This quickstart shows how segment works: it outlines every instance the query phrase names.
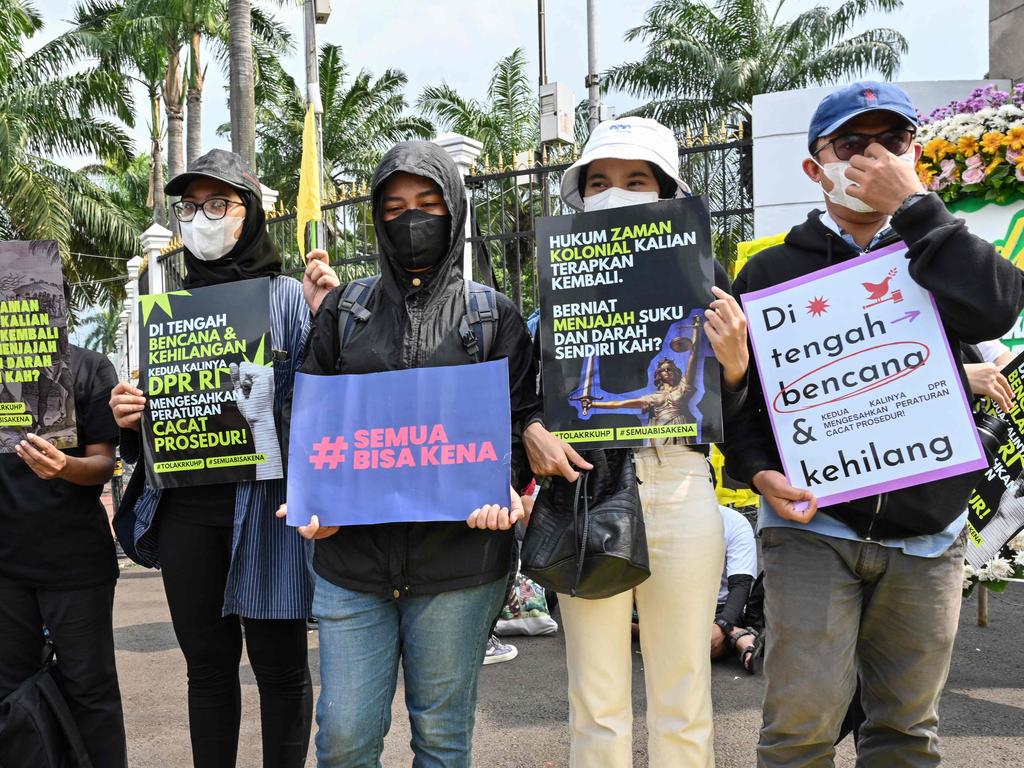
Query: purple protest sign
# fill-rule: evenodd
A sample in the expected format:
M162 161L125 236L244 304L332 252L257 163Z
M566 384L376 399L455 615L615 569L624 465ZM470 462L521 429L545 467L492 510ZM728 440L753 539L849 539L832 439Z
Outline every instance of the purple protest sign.
M507 360L472 365L422 368L358 375L313 376L298 373L295 384L288 461L288 524L304 525L316 514L322 526L435 521L464 521L474 509L485 504L509 504L511 424Z
M987 466L956 363L932 295L913 280L909 273L905 244L900 243L768 288L742 295L757 369L786 476L794 486L811 490L823 507L976 470Z

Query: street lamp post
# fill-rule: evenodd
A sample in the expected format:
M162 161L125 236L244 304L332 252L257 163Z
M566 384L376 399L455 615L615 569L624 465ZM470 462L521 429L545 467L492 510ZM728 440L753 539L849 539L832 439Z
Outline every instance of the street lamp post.
M597 70L597 63L595 7L595 0L587 0L587 31L588 53L588 73L585 84L588 90L589 113L588 126L591 133L600 121L600 77Z

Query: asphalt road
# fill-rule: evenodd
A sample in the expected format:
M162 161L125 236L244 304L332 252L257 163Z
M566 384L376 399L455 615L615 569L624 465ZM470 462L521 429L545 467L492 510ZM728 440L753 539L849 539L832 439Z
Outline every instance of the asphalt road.
M990 598L990 627L977 628L975 600L964 605L952 670L940 708L942 744L946 767L1003 768L1024 763L1024 585L1015 585L1004 595ZM131 567L124 572L116 594L115 633L132 768L187 768L191 765L187 728L185 666L173 634L158 573ZM568 762L566 680L563 643L561 637L512 639L519 649L518 659L482 669L473 762L480 768L555 768ZM762 678L747 676L736 664L729 662L715 665L713 683L718 768L747 768L753 765L763 686ZM261 767L257 690L251 669L242 657L243 713L238 768ZM395 698L394 721L382 761L386 768L412 765L401 683ZM643 709L642 656L634 645L634 768L647 766ZM317 635L310 633L310 662L315 682L318 676ZM841 744L838 766L853 766L852 749Z

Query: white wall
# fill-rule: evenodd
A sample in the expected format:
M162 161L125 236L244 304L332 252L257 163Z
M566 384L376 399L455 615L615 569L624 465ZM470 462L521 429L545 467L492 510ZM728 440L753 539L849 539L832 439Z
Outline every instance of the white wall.
M753 103L754 179L755 238L783 232L805 219L808 211L823 205L821 189L806 177L800 166L807 153L807 130L812 114L821 100L836 87L789 91L755 96ZM909 94L920 112L925 114L956 99L965 99L973 89L991 83L1005 90L1011 86L1008 80L972 81L974 80L899 83Z

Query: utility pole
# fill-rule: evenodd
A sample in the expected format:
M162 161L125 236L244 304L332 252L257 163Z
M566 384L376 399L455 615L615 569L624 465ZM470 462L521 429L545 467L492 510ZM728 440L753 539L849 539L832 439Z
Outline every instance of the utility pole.
M304 46L307 92L307 106L312 105L314 111L316 127L316 183L319 195L323 196L323 160L322 117L323 109L318 78L318 48L316 38L316 9L314 0L304 0Z
M600 77L597 70L596 32L595 9L595 0L587 0L587 30L588 52L588 73L585 84L588 89L589 115L588 125L591 132L595 129L600 121Z
M544 86L547 82L546 53L546 29L545 6L544 0L538 0L538 26L539 48L539 85Z

